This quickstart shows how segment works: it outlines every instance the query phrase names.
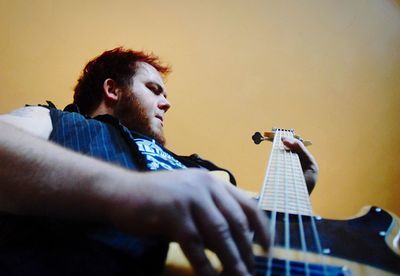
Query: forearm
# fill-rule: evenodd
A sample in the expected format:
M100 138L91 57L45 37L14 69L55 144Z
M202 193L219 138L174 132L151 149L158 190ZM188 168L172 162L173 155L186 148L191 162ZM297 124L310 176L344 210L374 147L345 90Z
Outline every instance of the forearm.
M106 163L71 151L31 135L4 123L0 122L0 210L18 214L39 215L76 218L80 219L105 220L107 216L107 209L114 199L115 195L119 193L118 189L125 188L127 181L122 181L133 173L126 170ZM129 177L133 180L136 178Z
M214 275L215 273L204 252L205 245L217 253L228 275L242 275L252 267L252 256L250 235L250 229L254 229L265 247L269 240L266 228L266 217L258 211L255 203L235 188L202 170L190 169L171 172L137 173L75 153L7 125L0 122L0 204L0 210L18 214L40 215L97 221L105 221L113 224L121 230L132 234L161 236L179 243L188 259L200 275Z

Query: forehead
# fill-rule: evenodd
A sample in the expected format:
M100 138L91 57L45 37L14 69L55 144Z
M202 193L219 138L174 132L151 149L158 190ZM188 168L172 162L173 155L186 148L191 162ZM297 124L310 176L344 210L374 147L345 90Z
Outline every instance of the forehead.
M163 79L160 73L151 65L147 63L143 62L138 62L136 65L136 70L135 74L133 78L135 80L139 80L149 82L155 82L162 86L164 85Z

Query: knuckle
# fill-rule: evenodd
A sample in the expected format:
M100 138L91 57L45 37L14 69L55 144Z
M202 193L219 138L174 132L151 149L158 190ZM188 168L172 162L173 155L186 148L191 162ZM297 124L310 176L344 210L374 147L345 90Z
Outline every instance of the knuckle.
M258 208L257 204L254 200L246 198L242 203L243 209L245 212L250 214L253 215L260 212L259 208Z
M239 232L245 233L249 231L249 227L247 219L243 218L237 221L237 227Z
M245 202L249 209L250 208L254 210L258 210L257 211L259 210L257 201L253 198L247 196L245 197L244 197L243 201Z
M291 143L292 143L294 149L298 150L299 151L304 151L303 144L300 140L296 139L293 139Z
M213 182L213 177L206 171L205 171L198 169L192 169L187 171L190 173L190 177L185 177L184 180L186 185L192 189L201 190L203 190L207 184Z
M231 237L230 229L228 224L224 222L221 222L214 225L214 231L215 233L218 237L223 239L226 240L230 239Z
M187 229L183 231L182 231L179 236L179 241L185 244L195 246L200 245L202 244L202 240L197 232L197 231L191 229Z

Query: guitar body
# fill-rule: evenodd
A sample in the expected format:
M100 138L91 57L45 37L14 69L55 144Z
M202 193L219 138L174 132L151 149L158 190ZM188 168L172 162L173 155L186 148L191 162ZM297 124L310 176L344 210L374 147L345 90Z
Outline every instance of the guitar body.
M400 275L399 236L399 219L376 207L370 207L363 216L347 220L314 219L318 231L322 248L326 254L318 254L318 247L310 230L304 232L309 245L306 252L301 250L299 230L298 215L290 215L290 248L285 248L283 235L277 235L273 246L267 256L263 255L262 250L255 245L254 250L256 256L256 275L267 275L268 257L274 258L279 265L275 265L272 275L285 275L285 261L291 261L298 262L301 266L305 264L306 259L308 263L318 265L322 268L326 265L337 269L337 274L333 271L332 275ZM167 259L167 264L164 275L194 275L186 259L177 244L172 244ZM277 214L277 233L284 233L284 214ZM303 229L311 229L311 218L303 216ZM211 261L218 269L222 271L216 256L208 252ZM347 269L342 272L343 267ZM268 216L272 215L267 211Z
M303 262L306 258L308 262L322 265L329 264L341 267L347 267L352 275L365 275L368 271L376 276L376 272L383 273L385 271L400 274L400 258L398 254L398 245L395 238L399 236L399 227L398 220L380 208L372 207L363 216L348 220L333 220L317 218L314 220L323 254L319 253L318 245L312 231L312 222L311 217L301 216L304 230L308 253L301 251L299 215L289 215L290 221L289 227L290 231L290 249L284 250L284 230L285 225L284 218L284 214L277 214L276 222L275 253L276 257L286 260L295 260ZM261 269L265 265L259 265Z
M336 220L324 219L313 215L301 164L298 155L288 150L282 143L282 138L292 138L297 137L292 130L274 128L272 132L256 133L252 138L257 145L262 141L272 141L273 143L265 178L258 202L259 207L270 218L271 248L266 256L259 248L255 247L256 275L400 275L400 222L398 218L379 208L375 207L364 208L362 213L357 217L347 220ZM164 275L190 275L190 267L182 253L177 250L178 246L173 244L167 258L167 268ZM209 257L212 263L221 271L221 267L216 256L210 253Z

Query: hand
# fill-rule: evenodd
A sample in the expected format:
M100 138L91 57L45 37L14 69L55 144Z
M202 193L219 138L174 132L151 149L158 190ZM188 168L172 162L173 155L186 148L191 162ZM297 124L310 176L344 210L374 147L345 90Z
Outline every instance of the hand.
M311 193L317 181L319 169L315 159L301 141L297 139L284 137L282 140L283 144L289 148L292 151L298 154L300 160L304 175L307 188L309 193Z
M125 192L122 201L111 212L112 219L117 226L134 234L144 233L164 236L168 239L179 243L182 250L190 262L196 273L200 275L218 275L206 257L204 249L208 248L216 253L228 275L248 275L253 272L254 262L252 251L251 231L254 230L260 239L261 245L268 248L269 238L266 216L258 209L254 201L233 186L227 184L203 170L189 169L171 172L161 172L141 174L143 178L142 185L135 188L133 192Z

